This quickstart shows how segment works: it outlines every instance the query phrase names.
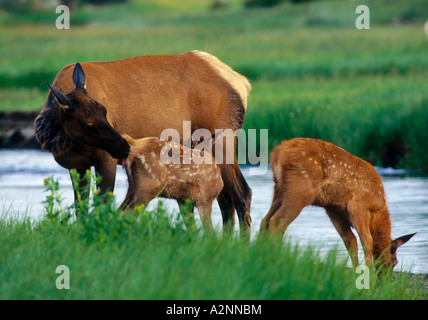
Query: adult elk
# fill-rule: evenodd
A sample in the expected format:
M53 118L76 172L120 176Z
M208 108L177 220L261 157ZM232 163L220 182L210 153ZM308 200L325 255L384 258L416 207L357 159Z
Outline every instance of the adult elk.
M367 162L355 156L333 144L325 141L307 138L296 138L284 142L273 150L271 157L271 167L273 172L274 186L274 193L271 208L261 223L261 232L269 230L282 236L291 222L296 218L305 206L312 205L323 207L342 239L351 257L354 268L358 265L358 253L357 240L350 227L355 228L360 238L364 251L366 264L371 266L373 258L379 262L378 266L385 269L391 269L397 264L396 253L397 248L409 240L414 234L407 235L391 241L391 223L385 195L381 179L372 166Z
M104 130L107 123L119 133L125 133L137 139L150 136L160 137L162 131L167 128L180 131L182 141L189 138L182 136L183 121L191 121L193 131L199 128L205 128L214 135L216 129L230 129L234 131L242 127L247 104L247 98L251 88L247 79L213 56L203 52L192 51L179 55L166 55L144 56L106 62L90 62L66 66L60 70L55 79L50 93L40 114L35 121L36 136L43 149L50 151L61 166L83 173L93 165L103 179L100 185L101 192L114 189L117 162L117 158L123 158L128 151L123 145L121 138L111 138L112 134L110 129ZM241 172L235 156L234 164L220 164L224 186L218 200L222 215L224 228L234 228L234 213L236 209L243 234L249 235L251 219L249 212L252 193ZM72 102L69 109L64 102L61 95L66 97ZM96 128L99 123L103 123L102 128Z

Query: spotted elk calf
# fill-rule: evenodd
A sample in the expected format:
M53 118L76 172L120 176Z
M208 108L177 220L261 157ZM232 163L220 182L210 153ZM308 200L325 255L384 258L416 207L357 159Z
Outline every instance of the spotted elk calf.
M207 230L212 230L211 212L213 202L219 195L223 188L220 167L216 164L214 156L209 155L211 161L202 161L207 159L204 154L172 142L165 141L155 137L151 137L135 140L127 135L122 135L131 146L130 153L127 159L121 160L122 166L126 168L129 186L126 196L120 207L124 210L148 203L157 196L175 199L182 208L186 200L190 200L193 206L197 207L203 226ZM180 161L165 163L168 148L179 149ZM183 157L190 155L192 160L190 164L183 163ZM186 222L188 217L183 216ZM190 224L194 225L194 219Z
M381 179L372 166L367 162L349 153L343 149L331 143L321 140L306 138L296 138L284 142L273 150L271 157L271 168L273 172L274 186L274 193L271 207L261 224L261 231L269 230L275 234L283 235L287 228L306 206L313 205L325 208L327 214L338 232L342 238L351 257L354 268L358 265L358 253L357 240L350 227L354 227L360 238L364 251L366 264L371 266L373 258L379 261L379 265L384 269L391 269L397 264L396 253L397 248L409 240L414 234L407 235L391 241L391 223L385 195Z

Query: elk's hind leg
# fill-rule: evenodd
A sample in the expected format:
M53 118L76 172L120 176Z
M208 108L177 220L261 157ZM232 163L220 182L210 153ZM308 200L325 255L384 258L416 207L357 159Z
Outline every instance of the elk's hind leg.
M235 224L235 206L233 202L233 199L230 190L225 187L224 187L217 199L221 212L222 215L223 229L226 234L232 234Z
M274 234L282 237L288 227L297 217L306 205L298 203L291 201L284 201L276 212L272 217L269 222L269 228Z
M250 214L251 203L252 197L252 191L245 179L241 171L235 156L235 160L234 169L235 173L234 177L235 179L234 184L234 200L236 208L240 226L240 230L241 236L248 237L249 239L251 232L251 224L252 220Z
M269 230L275 234L283 236L287 228L297 217L303 209L305 207L313 203L314 199L314 196L311 192L311 184L305 181L302 183L299 176L296 178L289 174L290 175L281 181L276 180L275 186L276 192L276 200L280 202L280 206L276 212L268 213L272 216L269 221Z
M221 165L221 173L224 186L217 200L222 214L224 231L231 233L233 231L235 220L235 207L237 212L240 224L241 236L246 237L250 237L251 226L250 205L251 207L252 190L248 185L240 170L240 169L235 156L235 164L225 164Z
M269 211L263 219L260 226L260 233L263 233L268 231L269 229L269 225L270 221L273 216L278 210L282 205L282 201L279 188L275 184L274 188L274 192L272 202Z

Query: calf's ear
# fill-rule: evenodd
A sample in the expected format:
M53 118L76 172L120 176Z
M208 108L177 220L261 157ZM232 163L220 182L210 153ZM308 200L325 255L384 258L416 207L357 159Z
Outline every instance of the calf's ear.
M410 234L402 236L396 239L391 242L391 252L392 254L395 253L398 248L405 243L411 239L416 233L412 233L414 234Z

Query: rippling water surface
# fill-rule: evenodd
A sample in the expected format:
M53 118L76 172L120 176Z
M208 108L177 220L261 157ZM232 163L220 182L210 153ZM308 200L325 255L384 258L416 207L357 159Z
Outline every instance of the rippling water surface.
M40 217L43 213L43 207L42 202L46 196L43 185L43 179L48 176L54 176L60 183L63 197L66 204L71 204L73 200L72 191L68 171L59 166L53 159L51 154L34 150L0 150L0 214L11 216L29 215L35 218ZM403 171L388 169L378 169L383 180L392 220L392 238L418 231L417 235L399 249L398 254L399 265L395 269L401 268L417 273L428 273L428 177L409 176ZM286 233L290 240L303 246L313 244L319 247L321 251L325 251L336 247L340 254L347 254L341 239L335 230L323 209L308 206L290 226ZM270 171L260 175L249 174L249 167L243 167L243 172L253 192L253 196L251 212L252 220L252 232L253 236L257 234L260 222L269 209L273 191L272 175ZM119 166L115 192L119 204L123 199L127 189L127 180L124 172ZM221 215L216 203L213 212L213 222L221 229ZM173 210L179 209L173 200L164 202Z

